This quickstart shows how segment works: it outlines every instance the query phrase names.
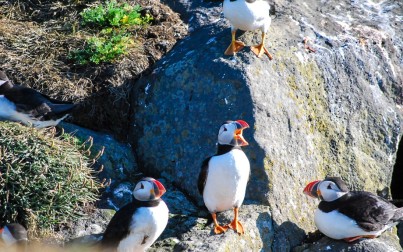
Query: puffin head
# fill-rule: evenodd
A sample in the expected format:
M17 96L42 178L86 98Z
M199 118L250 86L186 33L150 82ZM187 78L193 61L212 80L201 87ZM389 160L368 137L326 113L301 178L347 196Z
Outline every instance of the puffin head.
M343 181L338 177L327 177L323 180L313 181L307 184L303 191L306 194L312 197L318 198L325 201L330 202L336 200L344 195L349 192L348 188L344 181Z
M19 243L24 243L28 241L27 230L21 225L17 223L10 223L12 224L7 224L2 228L0 230L0 236L6 247L8 247L14 244Z
M245 146L249 144L248 143L244 138L242 135L243 131L245 128L249 128L249 126L245 121L241 120L236 120L238 121L228 121L226 122L220 127L218 135L218 144L223 145L241 146Z
M166 191L164 187L159 181L149 177L147 177L142 179L137 183L133 193L134 198L140 201L147 201L159 199Z

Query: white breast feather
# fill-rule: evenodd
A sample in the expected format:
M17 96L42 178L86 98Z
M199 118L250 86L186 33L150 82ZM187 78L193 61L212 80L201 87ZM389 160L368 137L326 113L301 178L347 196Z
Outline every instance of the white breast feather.
M203 194L204 201L206 206L210 212L219 212L231 209L234 207L239 207L242 203L244 199L245 193L250 171L250 166L249 161L243 151L235 149L223 155L212 157L209 162L209 167Z
M336 210L326 213L316 208L314 220L316 225L319 230L327 236L334 239L341 239L353 237L357 236L370 235L374 235L378 236L390 226L387 226L383 229L379 231L366 232L359 227L356 221L342 214Z
M264 1L258 0L252 3L248 3L244 0L240 0L231 2L230 0L225 0L223 6L223 10L224 16L230 21L233 30L238 29L248 31L259 29L263 32L267 33L271 23L270 13L270 6L268 2Z
M118 252L142 252L149 248L161 234L165 228L167 224L168 220L168 209L165 202L161 201L157 207L143 207L139 208L133 216L129 235L119 243ZM148 236L144 244L141 244L146 236Z

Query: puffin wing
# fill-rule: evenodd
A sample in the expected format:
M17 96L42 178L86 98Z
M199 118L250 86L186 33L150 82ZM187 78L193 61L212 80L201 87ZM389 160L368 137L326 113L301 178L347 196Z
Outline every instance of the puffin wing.
M209 157L205 159L202 164L200 174L199 172L198 183L198 188L199 192L203 197L203 193L207 178L208 174L208 172L209 162L212 157Z
M397 209L394 205L382 198L372 194L368 192L350 192L351 196L346 200L338 210L341 213L355 220L360 227L367 231L377 231L382 230L385 226L394 222L393 218Z
M15 85L4 94L7 99L11 101L16 105L17 111L21 112L28 113L35 117L40 118L44 116L50 116L62 114L66 113L72 110L75 106L75 104L68 103L62 102L54 103L51 101L58 101L48 97L33 89L25 87Z
M135 223L132 223L132 217L139 208L132 202L131 202L120 209L112 218L107 227L105 231L101 242L102 246L106 247L110 247L118 248L119 242L123 239L129 234L129 227L135 225Z

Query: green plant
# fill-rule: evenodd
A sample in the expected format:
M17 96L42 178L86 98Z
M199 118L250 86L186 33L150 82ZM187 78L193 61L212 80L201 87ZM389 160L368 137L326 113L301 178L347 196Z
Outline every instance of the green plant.
M142 26L148 24L153 18L148 14L142 17L140 13L141 9L139 5L132 6L126 3L120 4L115 1L108 1L105 4L86 9L79 14L82 16L84 26L89 24L101 28L101 30L98 34L87 39L83 49L74 50L69 53L68 57L81 65L84 65L90 63L95 63L95 64L112 62L120 56L128 53L129 48L135 43L129 34L128 29L134 26Z
M84 24L89 24L96 25L100 27L119 27L123 26L144 25L150 22L153 18L147 13L143 18L140 13L141 9L140 5L131 6L127 3L119 4L115 1L108 1L103 5L99 5L95 7L85 9L80 15L82 16Z
M68 223L85 214L85 206L94 202L98 199L98 191L101 186L93 177L93 171L90 167L92 163L82 146L66 137L56 137L48 131L41 131L10 122L0 122L0 218L3 223L17 222L27 226L31 234L39 235L51 232L57 224Z
M69 58L75 60L78 64L82 65L87 64L90 62L97 64L105 62L111 62L120 56L125 54L128 52L128 48L134 44L134 42L127 33L122 34L118 34L114 31L112 36L108 34L101 37L94 36L88 39L86 44L83 49L73 51L69 54Z

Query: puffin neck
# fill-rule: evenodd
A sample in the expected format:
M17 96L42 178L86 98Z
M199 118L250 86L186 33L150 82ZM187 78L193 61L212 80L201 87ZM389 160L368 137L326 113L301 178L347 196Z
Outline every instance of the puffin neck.
M154 200L144 201L137 200L137 199L133 197L132 203L136 206L139 207L151 207L158 206L159 202L160 204L161 199L159 198Z
M330 202L322 200L321 201L319 204L318 208L322 211L327 213L337 209L343 204L343 202L347 200L350 196L350 192L346 193L346 194L335 200Z
M241 150L241 147L239 146L228 145L224 145L218 144L217 148L217 152L216 155L222 155L229 152L234 149L237 149Z

